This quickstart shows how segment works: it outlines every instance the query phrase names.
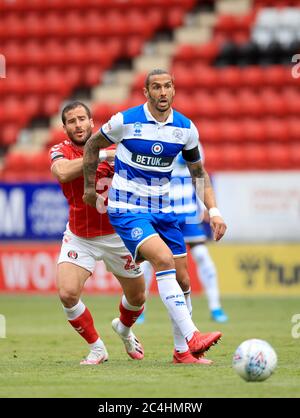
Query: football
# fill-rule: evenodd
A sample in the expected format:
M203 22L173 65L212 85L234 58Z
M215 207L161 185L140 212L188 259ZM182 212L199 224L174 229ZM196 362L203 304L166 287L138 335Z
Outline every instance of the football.
M233 367L237 374L247 381L262 381L267 379L274 371L277 365L277 357L276 353L270 344L264 340L256 339L250 339L241 343L236 350L233 357Z

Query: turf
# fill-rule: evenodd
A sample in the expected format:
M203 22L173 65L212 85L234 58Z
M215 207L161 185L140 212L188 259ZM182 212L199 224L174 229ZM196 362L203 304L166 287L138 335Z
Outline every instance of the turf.
M93 367L79 366L79 360L88 353L85 342L74 332L66 321L59 302L55 296L42 296L0 295L0 314L5 315L7 323L7 338L0 338L0 397L92 397L103 398L114 397L128 398L159 397L183 398L220 397L300 397L300 372L299 339L293 339L291 335L291 318L296 313L300 313L298 298L224 298L224 306L230 318L228 323L220 326L210 321L205 299L194 296L193 318L201 330L205 331L220 329L224 335L221 343L211 349L208 357L215 361L214 366L176 365L171 364L172 342L170 326L165 308L158 297L151 297L147 305L146 324L135 326L136 334L142 339L146 354L144 361L132 361L126 354L121 343L111 329L110 322L116 315L119 298L114 296L85 296L84 300L89 307L109 351L109 361L99 366ZM277 352L279 360L276 373L264 382L245 382L232 370L231 363L234 350L243 340L254 337L264 339L271 343Z

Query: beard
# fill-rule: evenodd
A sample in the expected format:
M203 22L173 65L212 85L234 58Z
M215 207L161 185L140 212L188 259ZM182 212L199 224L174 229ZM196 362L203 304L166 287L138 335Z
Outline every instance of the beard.
M156 110L162 113L163 113L170 109L172 102L172 101L166 98L167 99L165 99L169 106L162 108L159 107L159 103L161 99L156 99L152 97L150 93L148 93L149 97L150 100L152 105L154 106Z
M88 139L91 137L92 133L92 128L88 129L84 138L80 139L81 140L76 139L75 135L70 132L67 131L67 134L69 138L75 145L80 146L84 146Z

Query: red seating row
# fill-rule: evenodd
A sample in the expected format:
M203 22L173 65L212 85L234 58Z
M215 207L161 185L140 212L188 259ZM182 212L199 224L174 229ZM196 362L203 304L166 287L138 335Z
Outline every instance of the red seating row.
M62 38L75 37L73 36L84 37L95 36L104 38L109 37L121 37L138 36L144 39L148 39L159 27L172 28L182 24L185 13L185 7L177 7L169 10L167 14L162 14L157 8L153 8L147 11L143 10L129 10L125 12L111 10L104 14L96 10L89 10L85 13L73 11L61 14L56 12L42 13L33 12L23 16L19 16L12 12L2 19L3 21L0 28L0 39L5 40L9 39Z
M40 42L36 40L32 41L21 42L11 41L6 43L3 49L3 52L6 58L7 66L12 67L26 67L31 66L38 67L61 66L75 65L84 66L92 64L99 64L104 68L108 68L116 57L121 56L127 56L126 49L121 40L115 39L110 39L106 42L100 40L96 38L90 38L85 41L74 38L63 42L52 39L44 42ZM126 45L131 42L133 38L126 39ZM138 38L140 42L142 45L142 40Z
M12 11L22 13L28 11L34 11L38 10L42 11L55 10L67 11L71 9L84 11L89 8L92 8L104 11L107 10L116 10L125 11L129 8L147 9L152 7L161 8L176 6L184 7L187 11L196 4L196 0L185 0L184 2L181 0L130 0L130 2L121 0L64 0L63 2L60 0L15 0L11 1L5 0L0 0L0 8L3 12Z
M49 158L47 152L44 151L36 153L8 153L5 160L5 166L0 176L0 179L10 181L38 181L51 179L52 176L50 171L50 167Z
M174 74L176 87L177 89L184 89L188 91L193 91L197 88L214 89L219 89L223 87L234 89L245 87L256 89L268 86L279 88L289 86L299 86L299 78L294 78L292 72L292 67L288 66L286 67L277 65L265 67L253 66L248 66L243 68L232 66L222 68L210 67L201 63L197 65L197 58L191 57L187 59L185 64L179 63L173 65L172 72ZM140 90L144 85L145 74L138 74L133 84L133 90Z
M283 145L277 144L265 145L247 144L243 146L235 145L227 145L223 146L217 145L206 145L204 148L206 159L206 169L211 172L221 170L257 170L300 169L300 147L297 145Z
M199 91L191 95L178 92L175 98L174 105L179 111L187 115L191 118L202 117L210 118L229 117L233 118L250 117L255 117L259 118L267 116L274 116L281 117L291 115L300 117L300 92L296 90L293 96L286 97L282 94L275 93L275 92L266 90L261 92L260 94L256 94L248 90L240 90L235 95L220 91L213 95Z
M300 142L300 123L298 118L290 117L282 120L275 118L266 118L261 120L257 120L252 118L246 118L239 121L226 119L219 119L215 121L199 119L195 120L195 124L197 127L200 135L200 139L203 144L216 143L223 144L224 142L229 143L237 143L244 144L257 142L258 143L265 144L278 142L285 143L295 143Z

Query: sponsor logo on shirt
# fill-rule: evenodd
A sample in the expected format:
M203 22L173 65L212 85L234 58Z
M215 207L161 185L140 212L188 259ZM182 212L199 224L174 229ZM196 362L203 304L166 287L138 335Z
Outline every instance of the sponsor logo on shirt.
M151 148L151 152L152 150L153 154L158 155L162 153L163 149L163 145L160 143L154 143Z
M134 125L134 135L132 136L137 137L143 136L142 135L142 123L138 122L135 122Z
M173 157L155 157L147 155L132 153L132 161L138 164L143 166L156 167L168 167L172 164L173 160Z

